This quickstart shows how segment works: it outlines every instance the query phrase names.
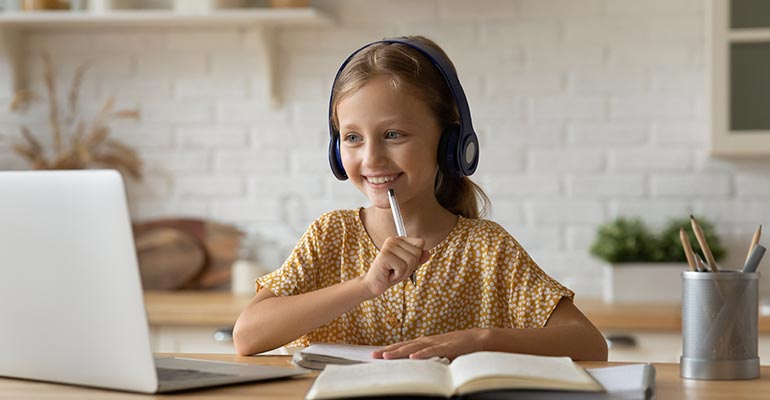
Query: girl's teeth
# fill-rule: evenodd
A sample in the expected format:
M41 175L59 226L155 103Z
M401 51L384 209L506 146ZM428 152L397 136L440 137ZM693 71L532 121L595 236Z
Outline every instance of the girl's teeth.
M376 184L380 184L384 183L389 182L395 179L395 177L368 177L367 180L372 183Z

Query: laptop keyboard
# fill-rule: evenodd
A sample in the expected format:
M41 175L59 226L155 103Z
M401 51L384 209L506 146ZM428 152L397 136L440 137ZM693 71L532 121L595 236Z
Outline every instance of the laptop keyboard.
M227 377L233 377L238 375L236 375L208 372L198 370L168 368L156 367L159 381L166 382L174 382L196 380L216 378Z

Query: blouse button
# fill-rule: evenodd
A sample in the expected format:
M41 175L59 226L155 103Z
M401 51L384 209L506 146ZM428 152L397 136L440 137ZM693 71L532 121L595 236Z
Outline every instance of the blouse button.
M398 328L401 326L400 321L396 316L392 315L388 317L387 321L389 325L393 328Z

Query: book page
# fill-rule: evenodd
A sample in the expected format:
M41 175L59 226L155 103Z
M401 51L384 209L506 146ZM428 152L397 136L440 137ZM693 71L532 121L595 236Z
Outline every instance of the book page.
M601 390L600 386L580 367L575 364L569 357L551 357L498 352L479 352L461 356L454 360L450 367L454 387L461 393L487 389L503 389L528 388L586 390Z
M306 399L323 399L358 396L392 395L397 394L426 395L450 397L453 392L450 374L446 365L432 361L420 360L398 359L380 363L366 363L351 365L328 365L324 371L317 377L313 385L307 394Z

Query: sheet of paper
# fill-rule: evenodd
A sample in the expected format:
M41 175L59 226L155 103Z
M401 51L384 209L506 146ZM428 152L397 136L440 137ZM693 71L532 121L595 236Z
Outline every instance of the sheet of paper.
M342 344L314 344L301 351L301 352L334 357L342 358L350 360L366 362L379 361L371 357L371 353L384 347L385 346L369 346Z
M634 364L620 366L588 369L587 371L603 386L608 393L634 394L643 399L646 391L654 389L654 367L648 364Z

